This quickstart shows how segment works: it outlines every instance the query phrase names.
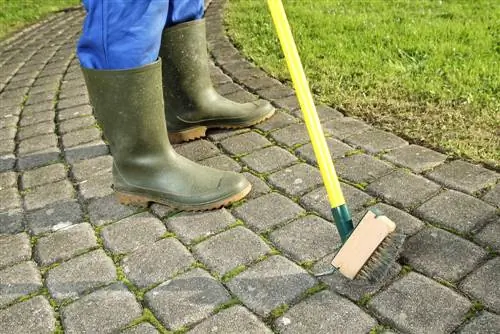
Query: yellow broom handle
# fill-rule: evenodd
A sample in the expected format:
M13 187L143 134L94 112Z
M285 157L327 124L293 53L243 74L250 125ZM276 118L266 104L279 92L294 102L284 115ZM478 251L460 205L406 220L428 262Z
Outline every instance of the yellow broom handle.
M300 59L286 16L281 0L268 0L268 4L274 23L285 57L294 86L304 117L305 122L310 138L328 196L332 208L336 208L346 203L340 185L329 151L315 106Z

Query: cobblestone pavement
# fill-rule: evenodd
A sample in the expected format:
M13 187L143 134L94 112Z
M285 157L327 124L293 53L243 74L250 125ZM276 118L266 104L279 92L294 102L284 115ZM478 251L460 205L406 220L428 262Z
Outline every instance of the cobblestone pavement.
M403 254L384 285L369 285L350 282L338 275L318 279L312 275L326 267L339 240L331 219L326 196L293 91L243 59L224 34L222 19L224 0L212 2L206 14L213 80L222 94L239 102L264 97L279 108L274 118L247 130L210 132L208 138L176 146L180 153L205 165L244 173L255 186L249 198L227 209L202 213L178 213L158 204L146 211L118 204L111 193L111 158L94 119L74 50L83 17L82 10L68 10L1 43L0 67L0 333L154 333L170 331L200 333L500 333L500 264L499 173L417 146L323 105L318 108L349 205L357 220L368 207L378 207L399 224L408 237Z

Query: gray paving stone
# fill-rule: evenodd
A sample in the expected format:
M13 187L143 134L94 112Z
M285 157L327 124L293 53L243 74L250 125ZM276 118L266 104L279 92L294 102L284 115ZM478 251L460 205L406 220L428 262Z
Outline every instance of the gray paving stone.
M15 188L8 188L6 189L0 190L0 211L6 211L19 208L21 207L21 200L17 189Z
M302 162L293 166L281 170L268 176L267 178L270 184L280 191L290 196L299 196L316 188L322 185L323 183L321 175L318 169Z
M74 190L72 184L68 180L64 180L53 183L36 187L29 192L25 195L24 200L25 206L27 210L32 210L39 209L51 204L61 201L69 200L73 198L74 194Z
M236 73L238 81L242 81L247 80L253 78L258 78L266 76L265 72L258 68L251 68L247 69L243 69L235 73L230 74L234 76ZM236 58L237 60L237 56L235 57L229 58L228 63L232 63ZM241 102L243 101L233 100L233 101L237 102ZM222 66L227 65L225 64L221 64ZM221 29L222 31L222 26Z
M348 145L338 140L331 138L326 138L327 145L331 156L333 160L344 157L347 153L355 149ZM317 161L313 150L312 143L307 144L300 147L295 151L298 156L305 160L310 164L317 165Z
M496 209L480 200L468 195L452 190L447 190L426 202L415 210L415 214L425 220L464 233L468 233L476 230L495 217L496 213Z
M31 259L31 246L29 236L25 233L20 233L13 235L0 235L0 268L8 266L24 261Z
M59 82L51 82L53 83L43 84L45 85L34 86L30 89L30 93L33 94L44 92L56 92L59 86Z
M404 252L400 255L409 264L418 271L423 273L428 276L441 279L452 282L457 281L471 271L485 259L488 254L482 248L464 239L443 230L431 227L428 227L406 241Z
M54 106L54 101L57 95L53 90L48 92L43 92L35 94L29 94L27 99L25 102L25 106L33 106L33 109L30 108L29 111L33 111L52 110Z
M239 61L227 63L226 63L221 66L223 70L233 77L240 74L245 70L251 70L256 69L254 65L243 59Z
M1 88L6 87L4 88L6 91L11 90L17 90L15 89L30 87L32 84L34 80L31 78L26 78L26 79L14 81L11 80L7 85L2 84ZM16 77L12 78L15 79Z
M497 237L500 235L500 218L490 223L483 228L480 232L475 235L474 239L479 243L486 246L491 247L494 251L500 252L500 238Z
M1 107L8 106L21 105L24 99L24 95L26 94L27 90L27 88L21 88L23 89L19 89L7 91L3 91L0 95L0 101L2 101Z
M12 140L15 138L16 134L16 128L5 128L0 130L0 140Z
M221 233L202 242L193 247L193 251L196 256L211 269L221 276L224 275L233 269L241 265L246 265L256 260L260 257L272 251L263 240L251 231L245 228L240 226Z
M486 193L482 198L485 201L497 207L500 207L500 183L498 183L498 184Z
M36 80L33 85L33 86L37 86L51 83L60 81L61 80L61 76L56 74L57 75L51 75L38 78Z
M60 162L60 150L56 147L52 147L25 155L18 158L18 170L25 170L43 166L49 164Z
M70 72L66 73L65 78L65 80L84 80L83 74L82 71L77 69L77 70Z
M7 88L8 87L13 83L24 82L30 82L30 84L26 87L28 87L32 85L40 70L31 68L31 69L27 68L24 66L16 72L14 76L13 75L9 81ZM27 86L18 86L21 87L25 87Z
M131 215L136 211L133 207L120 204L114 195L92 199L89 204L88 209L89 214L91 223L96 226L100 226L110 222L116 221Z
M113 178L111 172L104 174L98 175L88 180L81 181L79 184L80 191L80 195L86 200L94 198L104 197L109 195L113 193L112 185L113 183Z
M26 189L49 183L51 183L65 179L67 175L66 169L64 165L60 163L58 163L35 169L24 172L21 179L21 183L22 189Z
M166 233L166 229L162 222L151 214L146 212L131 216L110 225L105 226L102 230L101 234L104 241L104 246L113 253L120 254L132 252L142 246L149 245L153 243Z
M18 151L20 155L26 155L29 153L35 152L54 147L57 147L57 136L54 134L44 135L38 136L23 140L19 144Z
M325 122L331 120L340 118L345 116L342 113L335 109L325 105L321 104L322 105L316 105L316 111L321 122ZM297 104L297 109L296 107L292 114L299 118L303 120L304 116L302 111Z
M35 113L27 114L24 111L20 121L19 122L19 126L23 127L32 125L44 122L53 122L53 120L55 115L54 111L49 110L47 111L37 112Z
M316 105L317 113L321 121L325 121L340 118L345 116L338 110L323 104L319 105Z
M62 83L61 84L61 90L66 90L73 89L73 88L85 86L85 82L80 80L69 80L63 79Z
M263 316L269 315L272 310L284 304L287 304L298 297L306 290L316 284L316 280L312 277L304 270L285 258L280 256L273 256L266 260L259 263L233 278L227 285L233 294L239 298L245 305L258 315Z
M328 254L334 252L341 242L334 224L316 216L310 215L298 219L272 232L269 236L270 239L276 247L286 253L297 262L316 261Z
M108 155L109 153L109 147L101 140L97 140L91 142L69 148L64 148L64 153L67 161L72 164L85 159L89 159L101 156Z
M167 280L190 267L194 261L194 259L187 249L175 238L166 238L158 241L151 245L145 246L137 250L123 259L122 263L124 271L132 283L141 288L144 288Z
M233 210L233 214L237 217L242 219L249 227L258 232L263 232L292 219L305 212L301 207L289 199L276 193L271 193L249 201L238 207Z
M190 244L202 238L205 238L215 234L227 228L236 222L236 219L225 209L223 208L218 210L205 212L184 212L169 218L166 220L166 224L169 230L175 233L180 240L186 244Z
M23 219L24 216L22 210L12 210L5 212L0 212L0 234L13 234L18 233L24 230L24 226Z
M383 158L399 166L408 168L417 174L435 167L445 162L448 157L445 155L418 145L408 145L391 151L383 156Z
M12 140L4 140L0 141L0 154L10 154L14 152L15 148L15 142L12 138Z
M158 286L145 294L145 300L148 305L156 316L168 329L175 330L179 329L183 326L190 325L206 318L213 312L216 307L230 300L230 295L224 287L206 272L200 269L195 269L186 273L164 283Z
M334 119L323 123L323 131L334 136L335 137L340 139L344 139L350 136L364 132L371 128L368 124L356 119L348 117L344 117L342 118Z
M480 300L487 307L494 312L499 313L500 311L500 258L497 257L492 259L463 280L459 287L463 291L474 298ZM486 282L482 284L478 282Z
M345 299L330 291L321 291L296 305L275 321L275 325L280 333L322 333L326 334L335 333L368 333L372 327L377 326L377 321L349 300Z
M219 64L226 64L232 62L239 62L242 60L237 49L232 45L226 41L223 43L217 43L217 45L213 45L210 43L211 47L211 51ZM213 28L210 27L210 21L207 21L208 29L213 29L212 33L216 32L216 33L220 32L221 28L220 24L212 24Z
M361 148L373 154L376 154L381 152L388 151L402 147L407 146L408 142L393 134L387 132L372 128L360 134L355 134L346 138L346 142L351 145Z
M266 138L260 135L255 132L248 132L243 134L235 136L230 137L221 141L220 143L224 149L233 155L239 155L251 152L273 144L266 139Z
M216 85L231 82L232 80L232 79L221 71L220 73L211 74L211 78L214 85Z
M244 85L250 89L254 91L282 84L278 80L268 77L259 77L257 78L250 78L244 81Z
M298 124L293 124L288 126L284 128L279 129L271 133L271 137L279 144L288 146L293 147L296 145L305 144L311 141L310 140L305 124L301 123L296 123Z
M399 274L402 268L399 264L393 263L388 270L385 278L381 281L373 283L367 280L356 278L353 280L347 278L337 271L331 274L320 277L320 280L324 283L328 285L331 290L354 301L358 302L364 299L368 295L372 295L383 288ZM333 253L329 254L314 264L311 271L316 275L322 273L329 272L333 269L331 263L337 252Z
M104 174L109 174L111 171L113 162L113 158L110 156L104 156L82 161L74 164L72 168L72 173L74 177L77 181L83 181L93 177L94 176Z
M174 208L172 208L168 206L157 203L153 203L150 207L150 212L160 218L165 218L170 215L175 214L178 210Z
M321 187L303 196L300 200L300 204L309 211L316 212L323 218L330 221L332 220L331 206L328 200L328 196L324 187ZM373 200L373 198L360 190L349 185L341 183L341 188L347 203L349 209L352 214L364 209L365 205L369 202Z
M243 90L240 86L232 82L228 82L220 85L216 85L215 88L215 89L221 96L227 95L234 92Z
M499 174L484 168L480 166L471 164L467 162L459 160L455 160L455 161L442 165L438 167L428 174L428 177L451 188L471 194L473 194L482 189L496 183L499 178Z
M409 208L417 206L435 194L441 189L439 185L422 177L399 170L397 170L371 183L367 188L368 192L378 197L382 198L390 204L400 207Z
M281 148L274 146L255 151L244 157L240 159L252 169L259 173L269 173L288 166L292 164L297 161L297 158L287 151Z
M6 309L0 310L0 333L4 334L23 333L52 334L56 327L56 321L54 313L48 301L43 296L36 296L26 301L14 305Z
M121 332L123 334L157 334L159 333L154 326L147 322L145 322L130 328Z
M377 315L381 319L385 322L404 332L425 334L430 333L446 333L450 332L460 324L471 305L470 301L453 291L423 276L416 273L410 272L410 273L391 285L384 291L373 298L368 305Z
M8 114L6 115L0 116L0 128L12 127L16 127L19 119L20 118L15 115Z
M60 110L75 107L75 106L86 105L90 102L88 96L84 95L80 95L78 96L66 99L62 99L58 101L57 106L58 110Z
M484 334L497 334L500 328L500 316L494 314L486 311L484 311L475 318L460 329L459 334L475 334L479 333Z
M4 307L15 300L23 296L37 291L43 286L40 274L34 262L28 261L30 262L23 262L4 269L0 271L0 307Z
M40 72L39 77L55 75L60 75L64 74L65 70L65 66L62 62L60 63L53 63L53 62L44 67L42 71ZM36 92L47 91L57 91L59 84L60 83L54 83L53 85L49 84L38 86L37 85L38 89L36 91Z
M240 172L242 169L241 165L239 165L236 161L225 155L220 155L200 161L197 162L200 164L209 167L221 170L226 171Z
M78 117L92 115L92 109L90 105L82 105L74 107L73 107L62 110L57 111L57 117L58 121L62 121Z
M229 137L248 132L251 130L248 128L243 128L241 129L208 129L207 132L207 138L208 138L213 141L217 142Z
M291 115L282 111L276 111L274 115L269 119L262 123L255 125L255 128L265 132L282 128L295 123L299 122L299 120Z
M90 116L82 116L84 117L79 117L71 119L66 120L61 122L58 127L60 133L64 135L72 131L78 130L83 128L87 128L95 125L96 124L96 120L94 117Z
M277 85L264 89L258 90L257 93L258 94L265 99L269 100L273 100L282 98L290 96L294 94L294 90L284 85Z
M393 207L384 203L378 203L368 209L373 208L379 210L384 215L396 223L398 231L408 236L414 234L422 229L425 225L422 221L406 212Z
M62 228L81 222L83 219L83 213L78 203L74 201L56 201L56 202L41 209L31 212L26 215L27 224L29 231L33 234L37 234L56 231Z
M242 90L223 96L230 100L239 103L245 103L254 101L258 99L259 98L255 95L250 93L244 90Z
M55 262L64 261L91 249L98 246L94 232L90 224L86 223L73 225L59 230L37 240L34 250L37 262L42 266L46 266Z
M47 121L49 122L45 122L23 127L19 129L18 138L21 141L26 139L42 135L51 134L55 132L55 124L51 121Z
M101 132L98 128L94 127L89 127L91 128L86 128L67 133L62 136L62 142L65 148L69 148L83 144L96 141L96 140L100 140L102 136Z
M65 99L70 98L81 95L88 95L87 89L85 85L81 85L71 86L63 85L60 93L59 96L61 99Z
M23 107L23 102L28 88L24 87L23 88L12 90L4 90L0 95L0 112L4 115L11 114L15 115L19 115Z
M387 174L394 169L392 166L369 155L363 154L356 154L336 161L335 167L339 176L340 177L355 183L369 183Z
M206 140L197 140L174 146L176 152L190 160L195 161L203 160L217 155L220 153L216 146L212 143Z
M46 275L46 285L52 297L59 300L69 298L74 299L83 293L105 285L115 281L117 277L115 268L112 260L106 255L102 249L98 249L67 261L54 268L49 270Z
M127 325L136 318L140 317L142 313L142 309L135 299L134 295L129 291L120 283L116 283L103 289L98 290L62 308L61 313L62 324L66 333L70 334L87 333L115 333Z
M271 190L270 188L263 180L248 172L243 173L243 174L252 185L252 188L250 192L247 196L247 199L251 199L259 197L262 195L269 193Z
M4 93L0 95L0 109L3 115L8 114L10 114L19 115L21 111L22 107L22 101L19 96L13 97L14 98L8 97L3 96L6 92L5 90Z
M225 309L194 327L189 333L192 334L218 333L225 334L235 333L256 334L269 334L273 333L270 329L253 314L245 308L239 305L237 305L226 309Z

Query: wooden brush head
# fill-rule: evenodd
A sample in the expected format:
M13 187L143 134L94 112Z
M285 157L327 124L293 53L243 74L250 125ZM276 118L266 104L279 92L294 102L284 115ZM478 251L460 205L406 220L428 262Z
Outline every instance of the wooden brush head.
M386 217L382 215L378 216L369 210L362 219L336 255L331 264L341 272L345 276L353 280L355 277L386 237L396 229L396 224Z

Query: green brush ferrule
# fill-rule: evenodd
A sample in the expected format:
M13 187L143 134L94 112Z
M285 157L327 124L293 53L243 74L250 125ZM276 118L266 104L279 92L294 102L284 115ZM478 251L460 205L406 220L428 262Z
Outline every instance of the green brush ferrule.
M354 228L351 216L347 207L344 203L343 205L331 209L332 214L338 231L341 239L342 243L345 243L351 234L353 232Z

